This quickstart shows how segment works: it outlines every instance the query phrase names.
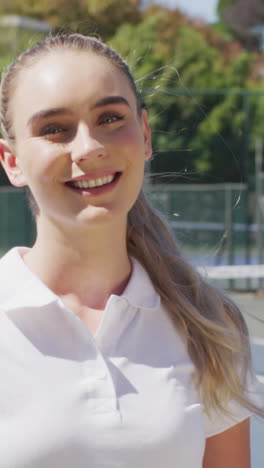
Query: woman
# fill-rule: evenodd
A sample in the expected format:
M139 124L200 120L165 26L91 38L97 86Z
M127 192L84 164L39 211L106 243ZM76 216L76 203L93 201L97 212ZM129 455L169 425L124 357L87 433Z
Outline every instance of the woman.
M38 236L32 249L14 248L0 260L1 355L0 416L1 437L0 456L2 468L116 467L183 468L246 468L250 466L249 443L249 416L253 413L264 415L259 406L255 380L251 375L249 345L246 327L240 312L224 295L210 286L186 263L167 228L147 203L141 190L145 161L151 157L151 137L146 111L141 108L134 82L125 62L114 51L95 39L74 34L49 38L25 53L11 65L2 78L1 99L2 132L5 139L1 141L1 162L12 184L18 187L28 186L34 198Z

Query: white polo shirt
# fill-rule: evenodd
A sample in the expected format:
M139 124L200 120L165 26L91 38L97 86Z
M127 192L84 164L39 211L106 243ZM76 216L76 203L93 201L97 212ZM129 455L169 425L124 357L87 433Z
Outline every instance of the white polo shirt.
M0 464L2 468L201 468L206 437L219 433L249 416L248 410L234 406L237 415L234 420L218 415L209 420L206 416L191 378L194 368L185 348L147 274L139 263L133 259L133 272L127 288L121 296L112 295L109 299L98 330L94 338L80 319L28 269L21 257L26 248L14 248L0 260Z

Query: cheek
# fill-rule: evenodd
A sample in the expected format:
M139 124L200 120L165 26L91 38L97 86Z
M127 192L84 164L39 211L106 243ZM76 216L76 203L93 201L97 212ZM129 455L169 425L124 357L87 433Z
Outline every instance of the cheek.
M142 159L144 162L144 139L143 135L136 126L127 126L120 129L112 135L109 141L109 144L118 147L118 153L122 157L126 157L132 163Z
M56 178L56 175L61 168L64 158L62 158L62 152L56 147L52 147L48 144L40 144L36 141L27 143L25 143L19 147L19 155L22 171L23 169L26 175L36 177L44 180L52 175L52 176Z

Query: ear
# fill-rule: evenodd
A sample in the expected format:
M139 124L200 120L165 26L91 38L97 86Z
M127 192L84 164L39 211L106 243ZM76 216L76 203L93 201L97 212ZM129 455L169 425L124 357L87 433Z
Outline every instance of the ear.
M142 111L142 121L144 138L145 148L145 160L149 160L151 158L152 154L152 148L151 129L148 120L148 115L146 110L144 108Z
M18 163L17 157L13 153L9 145L6 140L0 139L0 161L6 173L9 180L10 180L11 184L17 187L21 187L27 185L25 180L24 175Z

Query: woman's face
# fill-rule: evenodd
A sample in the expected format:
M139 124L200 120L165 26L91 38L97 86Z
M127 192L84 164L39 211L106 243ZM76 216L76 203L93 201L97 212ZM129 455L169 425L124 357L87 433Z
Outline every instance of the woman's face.
M57 222L94 223L109 219L115 216L126 216L138 196L142 183L145 160L151 156L150 132L145 111L139 117L135 96L125 75L104 58L87 52L57 51L39 59L37 63L20 73L17 86L12 97L10 110L13 117L13 129L16 139L15 147L11 155L5 152L3 163L12 183L17 186L28 185L36 199L42 218L56 219Z

